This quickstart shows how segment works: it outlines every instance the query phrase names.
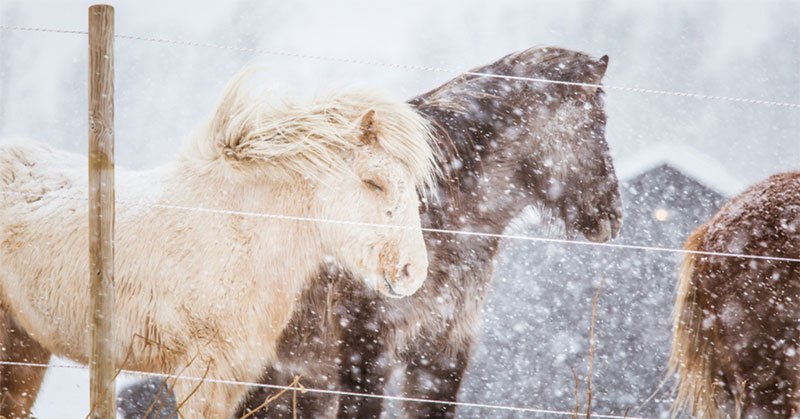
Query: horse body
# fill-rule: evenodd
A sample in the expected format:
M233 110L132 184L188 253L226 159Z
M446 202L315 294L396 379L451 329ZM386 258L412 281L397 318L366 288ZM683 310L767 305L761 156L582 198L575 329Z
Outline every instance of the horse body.
M800 364L797 357L800 334L797 324L800 317L796 302L800 299L800 263L790 261L719 256L687 255L681 275L674 315L674 336L670 365L672 371L677 372L680 381L676 409L689 404L694 415L712 418L729 416L761 418L794 417L800 413ZM723 207L709 222L697 229L686 243L686 250L728 253L795 259L800 258L800 171L775 175L745 191Z
M291 275L296 268L279 264L262 265L262 261L276 261L283 250L268 246L243 246L242 243L266 243L287 233L286 227L264 218L237 217L224 223L215 222L215 214L194 214L176 218L174 209L148 209L122 204L116 210L116 309L121 315L114 320L115 352L120 364L132 344L144 346L158 342L152 355L178 352L182 357L192 346L191 342L221 334L220 338L245 342L255 340L240 332L246 324L258 328L268 339L274 339L286 322L292 299L271 299L268 294L281 292L288 296L299 293L304 281L287 282L280 279ZM0 261L4 267L3 300L23 328L36 333L36 338L48 343L53 351L85 364L90 348L89 313L75 307L89 307L88 256L88 231L85 201L52 199L46 196L7 195L1 219L14 221L3 228L6 233ZM290 210L273 198L286 194L262 186L256 189L242 184L240 192L228 188L225 195L213 194L207 185L188 189L183 181L194 176L187 168L171 167L149 173L132 175L118 169L120 183L129 188L120 191L120 202L168 202L172 205L224 208L285 213ZM42 174L33 173L26 179L20 175L8 187L14 190L34 190L53 181L58 183L38 193L86 197L86 158L39 147L6 147L0 153L17 155ZM150 358L148 351L135 351L129 365L150 370L163 370L167 364L175 365L175 359ZM253 323L251 310L273 300L266 324ZM300 240L319 241L297 222L290 230ZM124 181L130 176L143 185L160 185L157 194ZM203 252L174 246L176 242L203 244ZM68 162L68 172L47 173L59 163ZM323 254L307 254L311 261L322 260ZM55 253L64 262L54 264ZM242 336L225 336L235 330ZM232 280L236 275L248 281Z
M299 293L304 281L282 281L277 278L291 277L290 267L278 265L254 266L257 261L276 261L281 254L266 247L242 247L241 242L264 242L266 238L286 234L286 230L264 219L215 223L212 215L193 215L183 218L175 217L174 210L160 209L146 211L122 205L117 212L116 235L116 315L112 333L117 365L148 371L171 372L188 365L191 358L198 356L199 374L211 361L210 354L223 353L223 357L214 356L216 377L236 378L271 359L274 349L269 343L277 338L292 308L290 296ZM89 321L88 240L85 201L64 201L41 197L18 196L17 201L3 211L2 219L14 222L4 226L5 237L0 263L3 267L2 300L7 315L49 352L87 364L91 348ZM191 205L201 202L220 209L222 198L198 195L202 187L182 196L174 185L177 171L165 170L145 177L148 184L160 184L170 203ZM74 196L85 196L85 179L75 170L53 176L62 183L44 194L56 192ZM43 171L54 166L52 159L37 159L32 149L16 148L2 151L24 157L24 164ZM28 180L17 174L11 188L34 189L50 179L32 174ZM74 169L86 167L85 158L54 152L60 161L71 161ZM176 242L203 244L205 252L175 247ZM232 409L236 397L232 394L213 401ZM227 194L225 205L236 204L246 199L240 194ZM130 193L121 195L121 199L132 202L152 200ZM241 332L247 328L259 329L263 339ZM265 316L255 309L268 301L272 303ZM283 299L269 294L277 289L286 294ZM207 414L222 412L218 406L211 410L201 410ZM264 361L245 356L259 352ZM243 281L230 281L232 275L241 276ZM275 205L259 205L262 211ZM313 235L300 236L312 242ZM292 229L301 235L304 229Z
M536 206L563 219L568 231L577 231L594 240L605 241L617 235L622 217L617 182L604 136L605 118L599 89L553 85L534 85L524 81L464 75L410 101L436 128L444 174L437 189L438 199L431 200L422 214L423 227L500 234L525 207ZM405 379L404 396L454 402L480 325L480 313L492 276L492 261L498 250L499 238L433 233L425 235L430 263L428 279L419 292L405 300L387 300L352 282L337 279L349 274L328 269L304 294L279 346L278 359L262 379L268 383L288 383L298 373L308 387L381 394L393 371L400 368ZM596 60L577 52L555 48L536 48L510 55L475 72L599 84L608 59ZM340 417L379 417L382 410L381 399L340 396L337 410ZM303 418L335 414L335 398L316 394L299 396L298 412ZM410 417L454 416L455 406L406 402L404 409ZM256 415L260 417L291 416L291 405L275 403ZM267 394L260 391L249 396L245 409L257 407Z
M269 110L242 97L241 77L230 86L214 118L187 143L178 162L154 171L134 173L119 170L115 239L115 319L111 333L118 367L227 380L254 380L274 356L278 338L288 322L296 300L321 262L329 259L363 274L365 285L394 298L413 293L425 277L427 260L419 225L417 190L431 178L434 167L425 122L406 106L370 96L341 96L310 109L298 108L284 112ZM4 186L0 218L0 297L6 329L1 339L23 360L42 363L52 352L86 364L90 355L87 202L52 198L61 195L86 197L86 159L39 145L0 147L0 173ZM233 412L245 388L205 382L187 402L183 413L191 417L227 417ZM1 370L5 394L12 400L0 406L4 417L27 416L42 377L25 378L12 366ZM370 223L398 224L405 229L383 229L241 215L240 211ZM178 379L174 389L179 402L191 395L197 382ZM197 207L236 211L232 213L179 212L180 207Z

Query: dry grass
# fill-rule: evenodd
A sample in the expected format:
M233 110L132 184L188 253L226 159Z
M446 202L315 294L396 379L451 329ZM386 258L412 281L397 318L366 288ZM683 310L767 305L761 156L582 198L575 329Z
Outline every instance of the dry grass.
M601 280L592 302L591 320L589 340L589 362L587 376L587 396L586 419L590 419L591 413L592 391L593 364L595 351L595 342L594 338L597 315L597 306L601 290L605 280Z
M201 352L199 349L197 352L183 368L169 378L163 380L157 391L157 396L150 404L143 415L143 418L156 418L160 417L161 412L165 405L163 402L169 393L172 392L175 385L187 368L194 364ZM281 390L270 396L260 405L254 409L243 415L240 419L245 419L250 417L259 411L265 408L289 391L292 391L292 406L293 418L297 419L297 392L306 393L305 387L300 384L301 376L295 376L293 381L288 386L288 388ZM211 365L209 362L204 373L199 382L185 398L177 404L174 411L169 414L168 418L175 416L181 418L185 417L180 412L180 410L205 382ZM133 351L134 339L129 346L123 362L116 370L114 377L114 381L125 368ZM162 346L158 343L138 334L133 337L141 339L148 345L154 344L160 346ZM95 410L95 406L93 405L86 417L88 419ZM0 400L0 407L5 401L5 393ZM110 389L110 382L103 391L106 392ZM1 415L0 419L5 419Z
M180 410L197 391L200 387L200 386L204 384L210 369L211 364L209 363L206 368L202 377L200 381L181 402L176 405L175 411L171 413L168 417L168 419L172 418L173 414L179 417L184 417L180 414ZM177 380L177 377L174 379Z
M149 418L155 406L158 405L158 408L152 418L158 418L161 412L165 402L168 394L172 392L172 388L174 385L174 381L172 386L168 384L168 380L164 379L159 386L156 399L154 399L148 407L143 416L143 419Z
M572 369L574 384L574 389L575 405L573 411L573 419L578 419L582 416L586 419L590 419L592 406L593 394L592 382L595 352L595 328L597 317L597 307L601 291L605 281L602 279L599 285L592 300L591 311L591 321L589 335L589 343L588 364L586 382L586 405L585 410L582 414L582 412L579 394L580 380L575 368ZM626 408L624 416L627 417L629 408Z
M158 418L164 406L164 403L160 403L163 399L162 394L167 394L172 391L179 378L186 369L194 363L200 354L200 350L195 354L191 359L179 372L172 377L172 384L169 384L169 379L163 380L161 385L158 390L158 396L150 403L142 418L149 418L152 413L154 418ZM127 365L133 350L133 346L136 342L136 338L143 340L145 345L156 345L165 350L169 350L169 348L163 348L160 343L147 338L136 333L127 350L126 355L122 363L116 370L112 381L113 383ZM177 405L175 411L169 414L169 419L174 415L180 417L184 417L180 413L180 409L195 393L204 382L210 369L210 363L206 369L198 385L194 387L188 396ZM108 383L102 394L103 397L110 389L112 383ZM90 410L86 417L90 418L94 411L96 406L92 405ZM158 408L153 412L157 404Z
M300 391L305 394L306 390L300 383L300 376L295 376L293 381L289 386L292 390L292 407L293 419L297 419L297 391ZM283 389L273 395L267 397L263 403L251 411L240 417L240 419L246 419L263 409L286 393L290 389Z
M117 368L111 381L105 386L101 395L96 402L102 401L107 395L111 388L112 383L115 383L116 379L127 364L129 360L132 353L134 341L131 341L122 364ZM88 419L92 416L97 406L97 403L90 405L90 410L86 417Z

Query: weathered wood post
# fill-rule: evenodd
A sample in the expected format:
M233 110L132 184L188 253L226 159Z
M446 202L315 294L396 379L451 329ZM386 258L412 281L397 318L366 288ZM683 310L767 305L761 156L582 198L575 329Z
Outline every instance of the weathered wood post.
M89 145L88 149L89 173L89 245L91 294L92 348L90 363L90 387L91 419L110 419L116 417L115 365L114 360L112 327L114 318L114 225L115 218L114 159L114 8L109 5L94 5L89 8L88 18L89 66Z

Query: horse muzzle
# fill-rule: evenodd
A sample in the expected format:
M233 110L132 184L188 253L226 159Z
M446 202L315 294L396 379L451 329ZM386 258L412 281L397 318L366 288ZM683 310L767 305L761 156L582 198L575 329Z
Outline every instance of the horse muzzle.
M597 214L589 216L585 215L579 218L577 225L578 229L584 236L587 240L598 243L606 242L619 236L622 226L622 211L601 211Z
M377 291L390 298L400 298L412 295L421 287L427 276L427 258L425 258L424 263L420 262L414 263L405 261L395 264L390 264L388 268L385 268L381 279L377 281L375 286Z
M605 242L617 238L621 229L621 221L617 219L605 218L598 220L594 228L584 232L584 235L589 241L599 243Z

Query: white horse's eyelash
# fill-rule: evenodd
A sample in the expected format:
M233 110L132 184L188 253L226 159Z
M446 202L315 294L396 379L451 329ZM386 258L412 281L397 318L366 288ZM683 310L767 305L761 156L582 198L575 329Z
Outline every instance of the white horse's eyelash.
M385 188L382 185L375 181L370 179L366 179L362 180L362 182L374 190L381 192L385 192Z

